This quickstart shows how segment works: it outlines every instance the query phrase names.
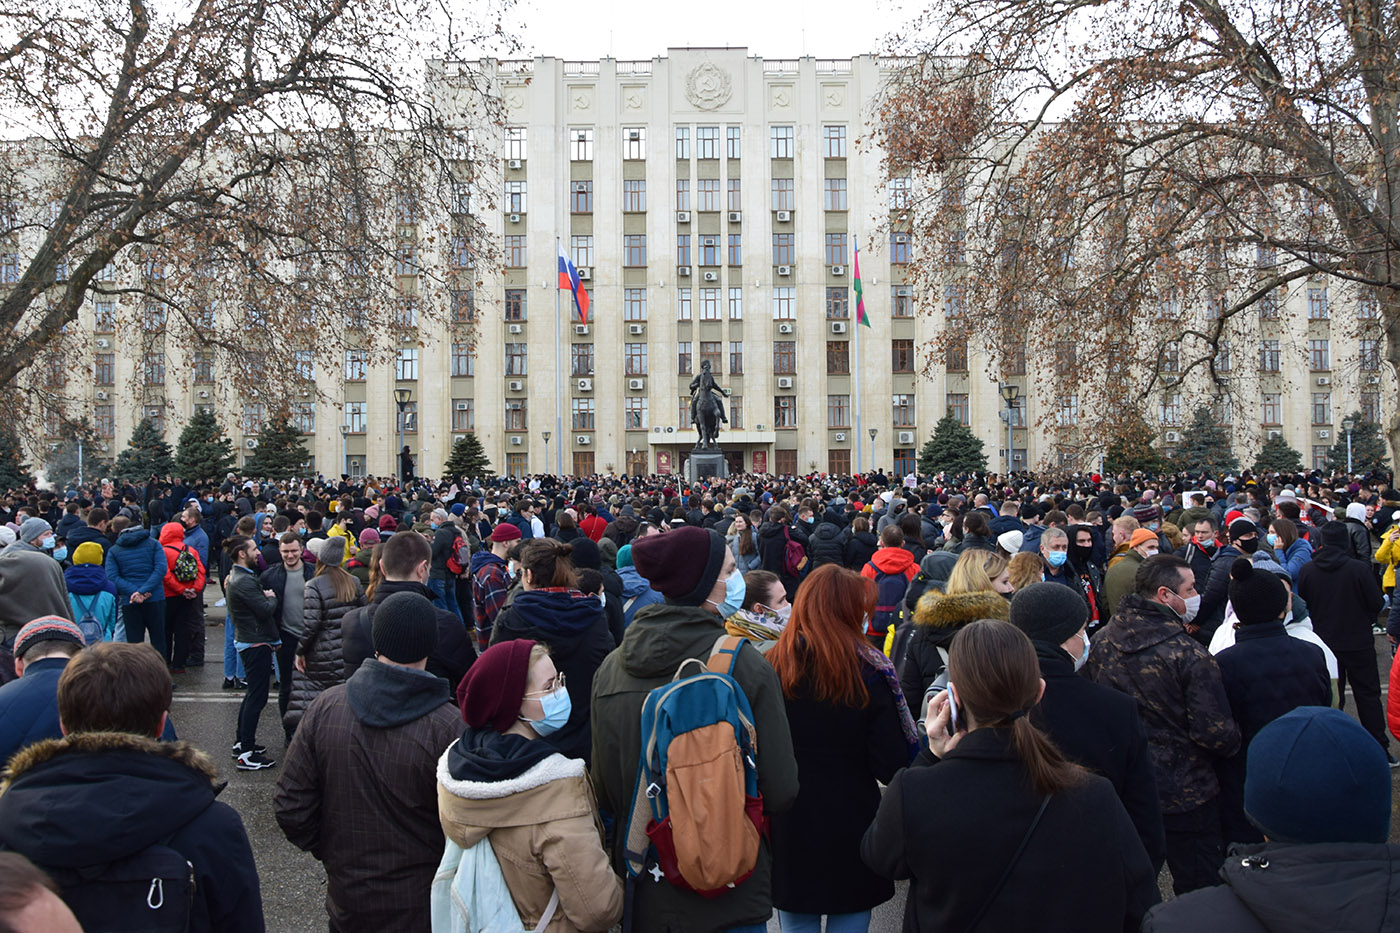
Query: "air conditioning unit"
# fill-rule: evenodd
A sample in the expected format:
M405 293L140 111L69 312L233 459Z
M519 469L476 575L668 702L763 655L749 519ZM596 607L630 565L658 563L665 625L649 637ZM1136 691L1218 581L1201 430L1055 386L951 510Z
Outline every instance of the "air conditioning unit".
M654 426L652 429L652 433L663 433L663 426Z
M589 325L585 324L576 324L574 329L577 336L586 336L589 332Z
M208 390L200 390L198 393L198 398L205 399L209 398L210 394ZM99 393L99 397L105 398L107 393Z
M588 435L576 435L576 444L581 445L589 445L591 442L591 437Z
M675 433L675 427L671 426L666 426L665 429L665 433Z
M691 221L691 211L677 211L676 218L677 223L682 224L689 224Z
M591 280L591 267L581 267L577 269L579 280L584 281Z
M523 446L523 438L519 436L513 436L509 439L512 446Z
M742 215L740 211L728 211L728 221L731 223L740 223Z
M510 223L516 224L521 223L522 215L518 213L511 213L508 218Z
M310 396L310 391L306 389L302 389L300 392L301 397L305 398Z
M778 388L783 389L791 389L793 386L793 379L790 377L778 377L777 382Z
M582 378L577 381L577 389L581 392L591 392L593 389L593 380L589 378Z
M1319 376L1316 380L1316 384L1320 386L1326 386L1331 384L1331 377L1325 376Z
M776 221L782 223L791 222L792 218L792 211L784 210L776 211Z
M779 265L777 268L777 274L784 277L792 275L792 267L789 265Z
M100 349L106 349L110 347L111 343L107 338L99 338L96 342L96 346Z
M522 169L522 160L518 159L509 159L507 163L508 169Z
M702 275L705 282L717 282L719 277L717 272L707 271Z
M628 379L628 390L639 390L643 389L645 384L643 379L637 378Z
M790 323L780 323L777 331L781 334L792 334L794 331L794 326Z
M713 236L701 236L700 241L702 246L718 246L718 238Z
M512 392L520 392L524 390L524 383L520 380L512 380L508 382L508 390Z
M574 182L572 188L573 191L579 193L585 193L589 191L589 183L585 181L586 182Z
M95 393L97 400L105 400L109 398L109 393L104 390L100 390Z
M834 440L837 442L845 442L847 439L847 434L844 432L837 432L834 436Z
M508 325L508 333L517 335L523 333L523 325L517 323Z
M914 443L914 432L910 431L897 432L897 442L901 444L910 444Z
M466 411L470 408L469 403L465 402L459 402L455 404L456 411Z
M755 424L755 430L759 432L765 431L766 429L764 424Z
M1174 443L1180 441L1180 436L1179 432L1173 431L1168 431L1165 435L1166 441Z
M100 450L104 452L110 451L111 445L107 443L101 443L100 446Z
M1372 385L1376 385L1380 383L1381 379L1379 375L1370 375L1367 379L1367 383Z
M258 438L249 438L245 439L245 447L250 450L255 449L258 445Z
M1269 430L1267 433L1268 439L1281 439L1283 435L1281 430Z
M845 265L832 265L830 268L831 275L836 276L841 276L845 275Z
M691 266L679 266L677 273L679 277L689 277L691 274Z
M632 141L640 141L641 137L641 131L638 129L632 129L628 131L628 139Z
M634 323L629 325L629 334L635 336L643 335L645 331L645 326L642 324L638 324Z
M835 322L831 324L831 331L835 334L843 334L847 332L847 324L843 322Z

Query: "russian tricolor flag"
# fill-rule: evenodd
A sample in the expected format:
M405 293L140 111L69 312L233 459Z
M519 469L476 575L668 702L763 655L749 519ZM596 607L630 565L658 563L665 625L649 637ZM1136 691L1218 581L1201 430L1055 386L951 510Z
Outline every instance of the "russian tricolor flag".
M559 289L567 289L571 292L582 323L588 323L589 300L588 293L581 286L578 271L564 250L561 242L559 248L558 266L559 278Z

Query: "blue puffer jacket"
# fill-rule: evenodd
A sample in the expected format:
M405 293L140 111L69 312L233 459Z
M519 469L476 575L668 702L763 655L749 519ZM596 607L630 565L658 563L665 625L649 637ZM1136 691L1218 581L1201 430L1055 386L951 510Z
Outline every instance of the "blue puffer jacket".
M126 605L132 593L149 593L146 602L159 602L165 599L163 579L168 569L162 545L143 528L129 528L122 532L113 546L108 549L105 566L108 578L117 588L118 605Z
M621 567L617 572L622 582L623 608L624 627L630 624L636 613L645 606L662 602L664 598L662 594L651 588L648 581L639 574L634 566Z
M1288 571L1293 581L1297 581L1299 572L1305 564L1311 561L1313 556L1313 548L1309 542L1300 538L1291 544L1285 552L1274 548L1273 553L1276 561Z

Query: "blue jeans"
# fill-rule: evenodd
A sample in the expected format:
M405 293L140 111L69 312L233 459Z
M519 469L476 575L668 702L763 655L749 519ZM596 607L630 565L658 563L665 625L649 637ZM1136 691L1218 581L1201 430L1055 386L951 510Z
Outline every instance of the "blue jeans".
M461 620L461 613L457 603L455 581L451 580L429 579L426 585L434 595L433 602L434 606L440 609L451 612Z
M247 679L243 663L235 648L234 627L230 620L226 618L224 625L225 633L224 662L224 679Z
M872 914L869 910L860 912L826 915L826 933L868 933ZM797 913L778 910L782 933L822 933L822 914Z

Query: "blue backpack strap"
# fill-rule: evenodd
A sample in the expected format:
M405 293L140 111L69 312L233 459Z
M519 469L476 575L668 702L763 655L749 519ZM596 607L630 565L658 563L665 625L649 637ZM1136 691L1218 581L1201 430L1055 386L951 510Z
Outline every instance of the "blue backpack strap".
M741 647L749 639L730 635L726 633L720 636L716 641L707 661L707 669L715 673L723 673L732 677ZM728 655L727 664L724 655Z

